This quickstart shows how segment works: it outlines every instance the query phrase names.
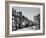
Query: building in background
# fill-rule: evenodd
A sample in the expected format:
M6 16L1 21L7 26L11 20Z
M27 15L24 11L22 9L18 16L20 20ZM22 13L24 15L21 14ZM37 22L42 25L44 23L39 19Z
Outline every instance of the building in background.
M36 29L40 29L40 14L36 15L38 16L34 16L34 24L36 27Z

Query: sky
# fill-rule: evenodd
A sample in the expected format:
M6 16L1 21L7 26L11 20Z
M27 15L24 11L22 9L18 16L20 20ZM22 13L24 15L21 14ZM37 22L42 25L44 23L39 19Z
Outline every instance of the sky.
M37 16L40 12L40 8L32 7L13 7L17 12L20 11L22 12L22 16L23 15L29 19L30 20L34 20L34 16Z

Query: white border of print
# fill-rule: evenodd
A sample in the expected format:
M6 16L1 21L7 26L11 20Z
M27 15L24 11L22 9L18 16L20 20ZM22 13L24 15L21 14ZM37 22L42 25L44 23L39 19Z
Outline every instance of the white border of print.
M43 6L37 5L27 5L15 4L10 4L10 9L9 7L10 11L9 10L10 16L9 14L10 19L9 30L9 34L21 34L32 33L43 33ZM14 6L25 7L35 7L40 8L40 30L36 30L24 31L12 31L12 18L11 20L12 16L12 7Z

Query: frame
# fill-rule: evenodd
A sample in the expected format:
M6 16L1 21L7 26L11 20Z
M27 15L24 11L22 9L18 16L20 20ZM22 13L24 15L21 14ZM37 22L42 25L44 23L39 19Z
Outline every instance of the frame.
M13 1L5 1L5 37L13 37L26 36L31 36L40 35L44 35L45 33L45 4L44 3L40 3L30 2L25 2ZM10 22L9 14L10 16L9 11L10 4L19 4L32 5L36 5L43 6L43 12L42 10L43 14L43 20L42 18L43 22L42 26L43 25L42 33L32 33L20 34L9 34L9 27L10 29L9 24L10 24L9 20Z

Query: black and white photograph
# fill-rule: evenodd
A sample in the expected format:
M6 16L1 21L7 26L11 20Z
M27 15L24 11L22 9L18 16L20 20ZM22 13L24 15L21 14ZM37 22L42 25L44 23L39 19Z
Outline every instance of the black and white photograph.
M40 8L32 7L12 7L12 31L23 31L30 30L28 31L33 30L40 30Z
M21 5L17 4L11 4L10 7L10 31L13 31L10 33L14 33L12 34L16 33L38 33L44 31L42 30L43 28L42 22L43 24L42 19L42 13L43 15L42 10L42 6L36 5L23 5L19 4ZM34 31L35 31L36 32L34 32Z
M31 33L42 33L43 29L43 24L42 26L43 20L42 17L43 19L43 14L42 9L43 11L43 6L37 5L30 5L18 4L11 4L10 7L10 34L18 34Z
M5 36L14 36L12 37L16 36L14 37L23 36L31 36L40 35L44 35L45 33L45 14L44 9L45 11L45 7L44 3L40 3L28 2L23 2L11 1L13 2L9 1L7 2L6 3L6 9L5 7L6 11L6 19L5 17L6 21L6 24L5 29L6 27L5 32L6 32Z

